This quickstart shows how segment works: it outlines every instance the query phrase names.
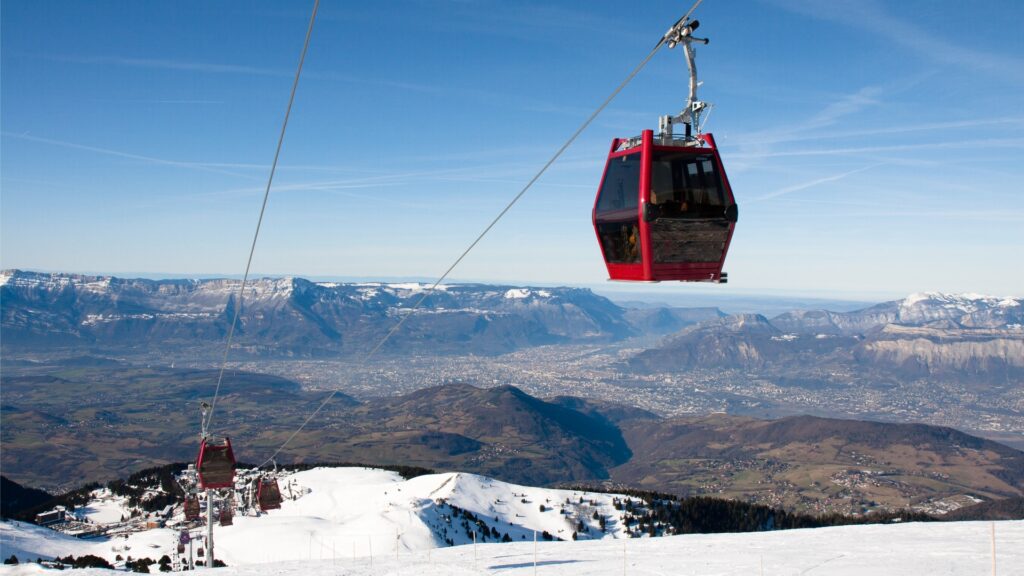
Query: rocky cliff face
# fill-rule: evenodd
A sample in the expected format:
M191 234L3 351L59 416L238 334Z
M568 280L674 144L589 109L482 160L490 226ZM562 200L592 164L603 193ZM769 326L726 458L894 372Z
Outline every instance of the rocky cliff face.
M943 372L961 372L972 374L1024 373L1024 335L1019 331L983 329L970 331L950 329L910 328L890 324L875 337L862 343L856 350L856 358L862 362L887 365L911 375L924 375Z
M794 311L770 319L754 315L736 315L691 326L668 338L657 348L640 353L629 362L634 368L651 371L667 371L706 367L797 370L812 368L837 367L848 371L881 370L904 377L920 377L939 374L951 374L998 381L1017 381L1024 376L1024 307L1020 299L926 293L848 313L821 311Z
M1001 298L972 294L954 295L930 292L910 295L903 300L888 302L853 312L839 313L820 310L810 311L796 311L783 314L772 319L772 324L782 331L803 334L863 334L873 329L889 325L947 327L970 329L982 328L1007 329L1024 324L1024 300L1011 298Z

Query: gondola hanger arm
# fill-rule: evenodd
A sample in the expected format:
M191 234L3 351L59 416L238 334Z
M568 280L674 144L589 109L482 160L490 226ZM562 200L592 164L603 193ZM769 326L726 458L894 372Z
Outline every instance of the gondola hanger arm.
M693 43L708 44L710 39L693 36L693 32L699 27L699 21L685 17L672 26L664 36L664 40L670 49L678 45L682 45L687 63L689 75L689 89L686 104L683 110L677 115L667 115L659 117L659 138L664 141L673 139L673 124L685 124L685 137L687 141L693 140L693 130L700 131L700 114L710 106L697 98L697 89L702 84L697 78L697 73Z

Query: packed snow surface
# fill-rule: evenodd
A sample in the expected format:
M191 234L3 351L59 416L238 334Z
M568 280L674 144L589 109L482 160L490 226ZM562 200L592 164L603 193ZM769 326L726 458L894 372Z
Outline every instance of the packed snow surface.
M305 559L258 564L230 565L211 573L219 576L294 575L324 576L341 574L357 576L382 575L437 576L443 575L562 576L570 575L617 576L623 574L650 575L738 575L762 574L855 576L891 574L905 576L992 574L992 528L996 539L996 573L1002 576L1024 575L1024 521L995 522L921 523L840 527L740 534L692 535L638 539L469 545L418 551L381 549L372 557L322 549L315 541L298 546ZM32 575L45 573L35 565L3 568L0 574ZM87 570L75 574L112 574L104 570ZM259 554L254 545L250 546L253 555Z
M131 516L131 511L127 505L127 498L115 495L105 488L93 491L91 500L88 505L75 509L75 516L99 524L108 524L118 522Z
M402 574L424 576L447 574L527 575L700 574L704 575L749 574L772 574L891 574L933 576L937 574L991 574L993 529L995 535L998 575L1024 575L1024 521L896 524L737 534L693 535L635 539L623 538L620 513L611 506L612 495L519 486L475 475L459 473L433 474L406 480L391 472L361 468L320 468L282 477L283 508L258 516L236 515L233 526L215 528L215 552L229 566L214 573L223 576L267 575ZM167 528L140 531L121 538L77 539L37 526L16 522L0 522L0 555L29 559L92 554L114 561L116 555L153 558L172 554L178 532ZM469 511L512 538L512 543L474 543L453 521L453 506ZM575 543L569 539L575 523L596 512L608 519L606 534L595 529ZM37 564L0 568L0 574L42 574ZM567 539L561 542L534 541L534 530ZM94 507L94 514L115 515L117 504L112 498L106 507ZM100 569L75 574L110 574ZM457 544L447 548L445 538Z

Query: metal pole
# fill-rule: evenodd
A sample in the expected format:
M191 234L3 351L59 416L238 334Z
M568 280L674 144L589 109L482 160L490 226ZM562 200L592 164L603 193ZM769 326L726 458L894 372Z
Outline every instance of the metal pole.
M997 576L996 552L995 529L995 524L993 521L991 524L991 545L992 567L992 576Z
M209 569L214 567L214 553L213 530L213 491L209 489L206 490L207 500L207 552L206 565Z
M533 548L534 556L533 560L534 576L536 576L537 570L537 533L535 529L533 532L533 540L534 546Z

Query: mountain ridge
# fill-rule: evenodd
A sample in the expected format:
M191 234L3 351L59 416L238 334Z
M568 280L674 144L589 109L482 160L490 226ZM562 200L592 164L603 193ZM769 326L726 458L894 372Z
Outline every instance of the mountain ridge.
M0 277L5 348L31 350L40 347L109 346L138 347L140 342L196 347L200 343L222 340L231 322L240 281L228 279L188 280L153 280L5 270ZM420 308L380 351L386 354L405 353L410 349L435 353L463 353L498 354L529 346L567 342L612 341L635 333L618 306L586 289L568 287L544 288L464 284L441 285L424 297ZM259 278L249 282L236 336L241 352L260 355L313 356L364 353L421 299L428 285L413 283L315 283L299 278Z

